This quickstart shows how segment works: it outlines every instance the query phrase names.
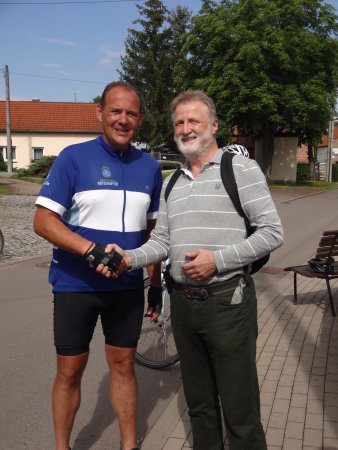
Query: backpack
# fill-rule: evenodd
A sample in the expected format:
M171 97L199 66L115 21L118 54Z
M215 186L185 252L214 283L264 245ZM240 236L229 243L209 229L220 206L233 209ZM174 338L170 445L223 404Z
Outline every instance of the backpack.
M251 226L247 217L242 208L238 193L237 185L233 171L232 160L234 153L224 151L221 160L220 169L222 181L225 188L238 214L244 219L248 237L255 232L256 227ZM269 254L251 263L251 267L250 274L252 275L261 269L268 261L271 255ZM169 195L175 183L182 173L180 169L177 169L173 174L168 183L164 195L165 201L167 201ZM245 271L248 271L247 267Z

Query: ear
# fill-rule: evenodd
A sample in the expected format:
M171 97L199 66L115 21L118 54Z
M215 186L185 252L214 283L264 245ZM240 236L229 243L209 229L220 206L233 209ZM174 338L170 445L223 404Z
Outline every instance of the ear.
M218 119L217 116L212 124L212 134L215 135L217 133L218 129Z
M96 116L99 121L102 122L102 108L100 104L97 104L96 109Z
M139 117L138 128L142 125L143 119L143 113L141 112Z

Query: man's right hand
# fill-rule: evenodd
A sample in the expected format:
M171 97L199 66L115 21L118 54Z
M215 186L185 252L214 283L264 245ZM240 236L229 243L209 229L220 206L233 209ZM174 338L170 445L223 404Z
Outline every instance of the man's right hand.
M90 247L88 251L84 254L84 258L89 262L90 266L96 268L100 265L108 268L110 272L115 273L117 272L121 264L122 259L122 255L118 252L113 249L107 252L106 245L97 243Z
M110 267L108 264L103 261L96 266L96 272L108 278L112 277L116 279L121 273L129 268L131 264L131 259L127 252L125 251L116 244L108 244L105 248L105 253L111 254L112 253L118 254L121 258L119 266L115 268Z

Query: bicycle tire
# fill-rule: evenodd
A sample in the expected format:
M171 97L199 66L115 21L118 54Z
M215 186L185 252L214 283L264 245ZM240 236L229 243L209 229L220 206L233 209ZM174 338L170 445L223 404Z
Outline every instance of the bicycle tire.
M3 251L4 243L4 239L2 231L0 229L0 255Z
M135 359L137 363L147 368L160 369L168 367L178 362L179 358L174 341L171 325L170 308L170 299L164 284L163 289L163 306L161 314L157 322L150 322L149 318L144 318L141 333L136 352ZM144 279L145 294L150 284L149 278L148 277ZM145 312L147 308L147 302L145 302Z

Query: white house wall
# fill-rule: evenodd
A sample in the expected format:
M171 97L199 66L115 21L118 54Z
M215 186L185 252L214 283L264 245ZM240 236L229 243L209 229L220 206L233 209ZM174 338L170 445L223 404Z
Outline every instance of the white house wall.
M31 133L27 134L19 133L12 133L12 146L16 148L16 159L13 163L13 168L26 168L33 162L33 148L43 148L43 155L46 156L58 155L65 147L74 144L79 143L96 138L99 134L66 134L58 136L48 133ZM7 139L6 135L0 135L0 147L7 147Z
M274 154L273 158L270 178L272 182L296 182L297 170L297 155L298 141L297 137L274 137ZM257 139L255 142L255 158L260 166L262 167L263 157L262 159L263 147L263 139Z

